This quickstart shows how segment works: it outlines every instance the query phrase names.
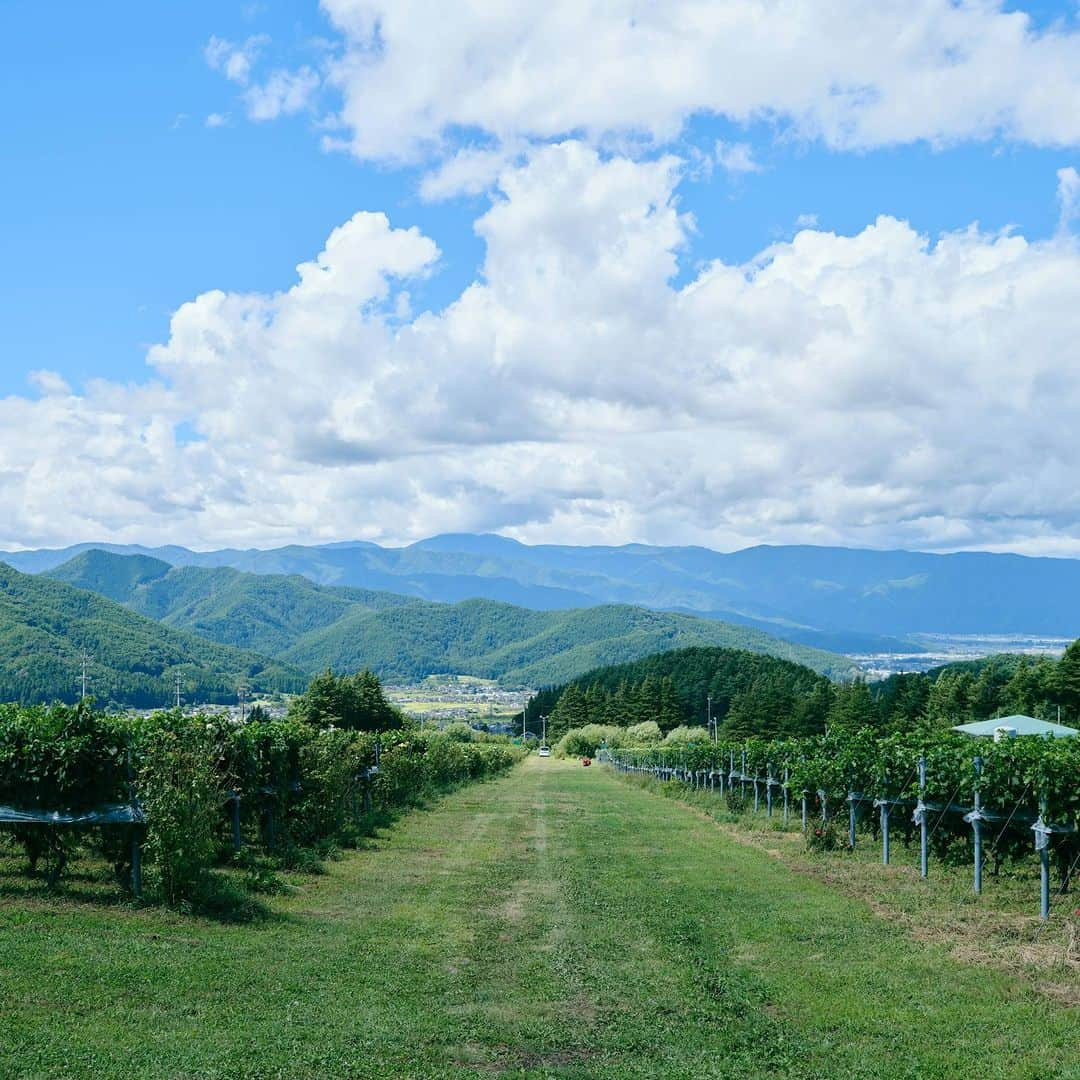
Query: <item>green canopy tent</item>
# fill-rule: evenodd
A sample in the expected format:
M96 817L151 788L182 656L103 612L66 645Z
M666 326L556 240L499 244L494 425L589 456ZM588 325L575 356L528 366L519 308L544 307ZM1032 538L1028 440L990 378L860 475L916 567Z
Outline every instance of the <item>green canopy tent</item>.
M1080 733L1077 729L1023 715L1014 715L954 726L953 730L973 737L1010 738L1014 736L1075 737Z

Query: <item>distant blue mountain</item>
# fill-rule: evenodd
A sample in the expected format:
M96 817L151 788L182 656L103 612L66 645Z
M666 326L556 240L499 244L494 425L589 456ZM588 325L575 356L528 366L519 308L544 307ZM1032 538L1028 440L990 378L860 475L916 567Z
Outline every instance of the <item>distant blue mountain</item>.
M493 599L544 611L618 602L693 614L740 623L822 648L864 651L891 646L881 639L918 633L1080 635L1080 560L983 553L935 554L808 546L758 546L727 554L699 547L583 547L523 544L495 535L441 535L398 549L360 542L259 550L190 551L182 547L154 548L84 544L58 551L0 553L0 559L23 571L40 572L56 567L89 548L154 557L174 565L225 566L257 574L299 574L321 584L381 590L452 603L467 598Z

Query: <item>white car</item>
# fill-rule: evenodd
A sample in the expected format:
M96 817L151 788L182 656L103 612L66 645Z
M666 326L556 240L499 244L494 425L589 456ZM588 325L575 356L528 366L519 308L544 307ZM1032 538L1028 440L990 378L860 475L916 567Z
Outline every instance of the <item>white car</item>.
M550 757L551 753L550 747L546 746L541 746L538 750L538 755L541 757Z

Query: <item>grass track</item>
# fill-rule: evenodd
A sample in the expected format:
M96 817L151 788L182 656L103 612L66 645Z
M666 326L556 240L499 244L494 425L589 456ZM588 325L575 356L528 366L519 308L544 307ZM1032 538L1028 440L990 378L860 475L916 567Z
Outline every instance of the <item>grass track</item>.
M458 792L400 822L373 850L351 855L273 906L279 917L259 926L220 925L156 911L23 896L0 900L0 1077L477 1077L859 1077L863 1078L1080 1077L1080 1017L1003 973L959 965L940 946L915 942L860 903L788 870L758 849L734 842L698 813L624 783L604 770L533 759L504 779Z

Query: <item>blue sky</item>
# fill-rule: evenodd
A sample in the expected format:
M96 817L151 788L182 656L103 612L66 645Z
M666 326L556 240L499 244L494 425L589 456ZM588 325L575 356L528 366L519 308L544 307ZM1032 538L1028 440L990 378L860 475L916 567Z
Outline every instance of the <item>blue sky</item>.
M263 124L245 120L232 87L207 65L203 51L212 34L237 40L259 32L273 39L268 49L289 64L315 53L331 29L314 3L112 3L105 18L90 5L64 4L62 19L50 5L14 0L5 5L0 48L5 156L0 216L9 256L0 266L3 318L0 322L0 393L25 393L27 371L47 367L82 385L88 378L144 378L146 346L167 338L169 316L179 304L207 288L272 291L289 285L295 265L311 255L331 229L359 209L385 210L395 225L418 225L444 252L440 270L414 301L438 309L460 293L484 258L471 224L486 200L472 196L430 205L417 196L421 169L357 161L342 152L320 152L314 117L306 114ZM989 231L1015 226L1032 239L1048 236L1057 224L1054 171L1076 159L1069 150L990 142L935 149L923 144L841 154L802 140L777 142L772 124L742 125L711 117L695 117L678 143L707 149L717 139L750 144L764 171L734 178L720 171L679 186L680 201L699 228L681 259L686 275L703 259L747 260L771 242L791 234L800 215L815 215L822 229L855 233L880 213L898 216L930 235L978 222ZM1044 21L1070 13L1070 3L1026 6ZM230 116L229 126L209 129L204 121L212 112Z
M1072 363L1080 272L1080 36L1076 3L997 3L993 0L761 5L759 0L521 4L464 0L451 19L436 0L54 5L9 0L0 14L4 155L0 197L0 495L13 510L2 543L15 546L103 537L200 545L365 538L397 543L442 530L492 530L534 541L691 542L729 548L762 541L1080 553L1075 451L1066 437L1080 394Z

